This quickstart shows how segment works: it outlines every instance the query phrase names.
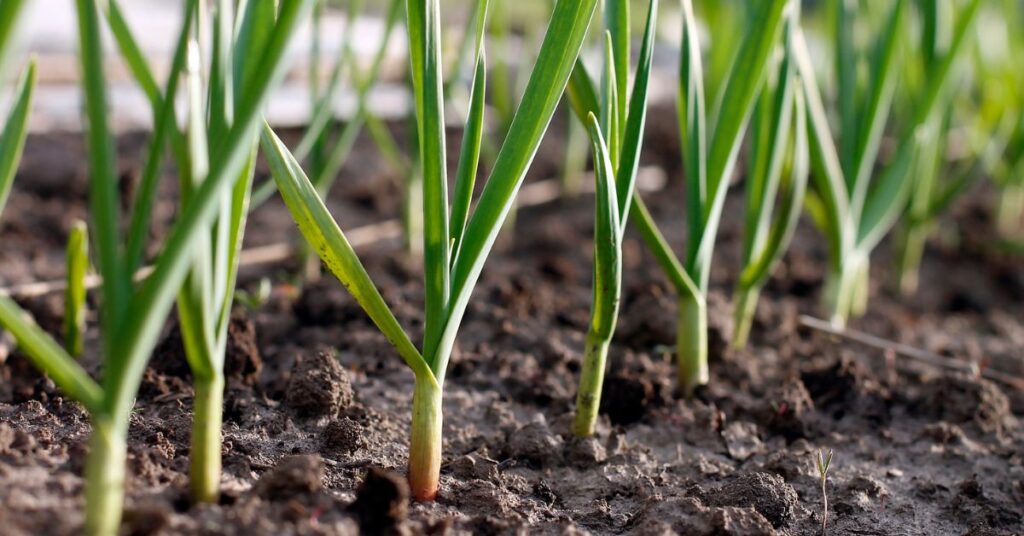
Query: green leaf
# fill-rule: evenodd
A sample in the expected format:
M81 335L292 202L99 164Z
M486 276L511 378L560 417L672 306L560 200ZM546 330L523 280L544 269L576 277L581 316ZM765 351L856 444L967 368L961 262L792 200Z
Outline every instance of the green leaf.
M860 126L857 106L858 102L858 56L854 41L855 26L858 4L857 0L840 0L835 3L835 70L837 86L837 102L840 114L840 130L842 134L840 141L840 159L844 175L849 182L846 187L851 190L855 187L852 182L857 175L855 162L859 137L858 133ZM891 42L895 41L895 36L889 35L887 40Z
M388 307L345 236L332 217L315 189L306 177L298 163L268 125L264 125L261 140L264 154L283 198L304 237L314 248L331 271L342 283L378 327L419 379L434 378L429 366L417 350Z
M433 367L435 351L448 309L450 286L450 243L447 184L446 141L440 32L440 0L427 0L423 2L407 2L409 32L420 147L423 188L425 317L423 355Z
M616 176L616 189L618 193L618 210L620 214L620 232L624 232L635 189L635 185L646 122L648 94L656 35L656 26L658 6L658 0L650 0L646 24L632 94L629 99L627 116L623 131L622 152L619 159Z
M0 5L0 74L5 72L4 68L9 50L8 48L13 39L15 31L15 27L25 2L24 0L4 0Z
M133 299L123 328L118 334L108 372L116 378L108 402L111 414L126 414L130 409L149 354L155 344L178 291L190 267L192 242L197 233L206 232L216 216L224 192L228 191L239 175L251 153L251 142L260 112L270 91L283 76L283 53L298 23L311 9L311 0L283 1L260 60L250 62L252 71L247 83L241 86L234 123L225 139L212 141L210 153L213 157L208 177L194 193L193 199L180 214L169 234L153 272L143 283Z
M321 93L318 87L320 78L312 70L310 76L310 86L313 93L312 106L312 117L294 154L301 161L312 154L314 161L320 157L313 150L321 150L326 140L325 130L329 122L333 117L333 107L341 88L342 75L346 67L354 75L356 71L356 63L357 59L352 50L352 43L355 32L354 26L363 2L357 0L348 3L339 51L332 67L326 90ZM319 46L321 31L319 26L314 31L313 47L315 52ZM315 22L319 22L316 14L324 9L325 2L318 1L314 17ZM387 37L382 42L381 51L387 46ZM319 62L319 54L310 60ZM313 66L320 68L318 62Z
M458 257L470 208L480 157L484 118L486 89L486 62L482 49L478 55L477 66L470 97L470 109L464 130L459 163L456 175L451 217L451 261L453 264Z
M388 142L373 132L375 119L369 107L369 95L378 78L388 44L401 12L401 0L395 0L387 19L384 36L368 73L361 80L354 57L352 61L352 73L357 89L356 113L345 125L331 150L326 163L313 177L314 184L323 198L328 194L349 156L364 125L369 124L372 137L384 154L390 149L383 145ZM331 110L329 104L325 103L321 108Z
M773 87L768 86L763 91L752 120L750 158L753 163L747 177L746 212L743 254L744 262L748 263L761 253L772 227L772 214L790 144L795 87L795 68L787 51L778 69L778 78ZM803 122L802 107L799 121ZM790 33L792 28L787 25Z
M78 18L80 63L84 96L84 107L87 120L87 140L90 174L90 212L98 269L104 280L101 304L102 311L101 320L104 355L113 355L112 349L115 343L109 339L117 336L130 299L131 279L122 262L119 233L120 221L120 206L118 195L114 151L107 123L106 87L99 16L94 0L76 0ZM107 373L104 384L112 380Z
M596 0L560 0L555 6L544 41L522 100L480 198L468 224L461 249L452 271L452 289L448 315L439 347L444 349L452 346L473 289L505 218L514 204L516 195L570 77L596 6ZM447 368L448 352L439 352L444 362L434 364L434 370L442 372Z
M656 261L669 279L680 296L685 296L696 299L701 296L700 290L686 271L682 264L661 232L641 197L638 193L633 199L633 205L630 213L632 222L637 229L648 248L652 253Z
M621 237L617 196L614 177L614 171L608 150L603 137L598 119L592 113L587 124L593 147L596 183L596 201L595 214L593 299L590 332L603 340L607 340L612 336L618 313L618 306L621 290Z
M63 324L64 328L65 346L67 353L73 357L81 357L84 346L84 333L86 325L86 298L87 292L85 279L89 268L88 231L85 223L77 220L72 226L66 249L66 283Z
M19 80L15 93L16 97L12 108L4 124L3 131L0 135L0 214L2 214L14 180L21 158L27 133L29 113L31 109L36 79L36 67L34 59L29 64Z
M631 56L630 0L605 0L605 24L610 36L612 56L609 62L614 73L615 85L615 94L617 98L617 103L614 109L615 123L619 128L614 133L614 139L607 139L613 164L617 164L618 157L614 147L621 147L622 139L622 131L627 119L628 107L627 98L629 86L629 71Z
M212 139L218 139L225 135L233 119L234 91L232 49L234 42L234 17L232 0L216 0L214 4L212 45L210 68L207 84L207 94L209 118L209 129L208 136Z
M690 242L699 244L696 249L691 248L689 260L691 274L702 290L707 288L715 240L728 186L747 124L765 77L767 61L775 47L783 25L783 12L788 0L771 0L758 3L759 9L754 15L755 24L744 38L723 91L722 106L708 147L707 166L707 200L703 207L703 222L700 237L692 237Z
M843 172L848 173L846 179L852 184L850 205L853 220L859 220L869 185L871 176L875 166L886 123L889 116L895 90L898 67L896 57L904 24L905 0L898 0L894 6L882 35L871 71L872 88L867 97L867 108L860 112L863 118L856 130L846 136L861 136L856 143L852 170Z
M581 59L578 59L572 73L566 89L566 94L573 111L580 123L585 124L590 113L600 114L600 105L596 87Z
M156 118L153 137L147 150L147 155L140 180L138 192L134 199L125 252L125 265L127 273L133 273L140 267L144 254L145 244L148 238L150 220L157 190L167 139L178 137L175 113L175 100L178 84L185 66L189 31L196 11L197 1L190 0L185 3L185 9L182 26L164 93L166 98L159 99L159 109L154 111ZM178 159L180 165L184 159Z
M915 112L914 131L903 139L894 159L867 195L863 211L857 222L857 248L868 253L874 248L897 221L905 208L912 185L909 175L917 159L922 136L926 135L926 126L929 120L938 110L937 106L946 86L954 64L964 50L967 36L980 8L980 0L972 0L961 13L956 25L950 47L944 56L937 61L927 78L923 97Z
M679 120L680 137L686 181L687 229L690 237L687 257L688 263L695 257L704 228L704 216L708 193L707 174L707 145L706 109L704 93L704 79L698 28L691 0L684 0L682 4L683 10L683 30L677 109Z
M918 149L918 141L903 144L903 150L898 152L893 162L889 164L872 187L865 202L864 211L857 227L857 247L860 251L871 252L900 217L906 207L912 183L909 179L909 175L914 166Z
M808 207L815 221L825 234L829 245L830 263L833 269L838 269L853 246L854 234L850 224L849 196L844 175L813 68L806 42L801 30L797 28L792 34L793 52L805 97L811 161L813 172L812 177L816 195L808 195Z
M618 137L619 131L618 123L619 117L618 110L619 96L618 92L617 76L614 66L615 60L611 33L606 31L604 41L605 61L602 79L602 96L600 122L604 138L608 140L608 150L613 169L617 169L619 150L620 150Z
M28 314L7 296L0 295L0 325L14 336L22 350L36 366L52 379L62 392L82 404L92 414L98 413L103 406L103 392L99 385L92 379L81 365L77 362L48 334L30 320Z
M139 46L126 21L117 0L104 0L95 3L104 7L110 31L116 42L127 67L149 100L153 110L161 109L162 96L154 75L146 57Z
M177 307L180 327L186 355L190 368L197 379L210 380L216 372L212 365L215 360L215 336L213 330L216 314L213 310L213 256L210 233L205 229L194 236L191 244L192 266L178 294ZM197 34L189 45L186 77L188 112L187 136L191 169L180 177L180 205L186 208L194 199L194 193L206 179L209 172L209 151L206 133L206 113L202 84L201 62Z
M159 115L164 106L162 97L152 69L133 34L124 17L117 0L104 0L99 3L105 11L108 26L121 54L133 77L149 101L155 126L159 125L160 121ZM175 128L170 137L171 146L180 167L187 167L185 140ZM187 0L184 10L197 11L198 0Z
M792 97L794 104L792 118L794 125L791 174L782 197L779 213L774 220L767 220L763 225L770 226L770 231L756 261L746 266L740 276L740 286L746 288L755 288L762 284L770 275L771 269L781 258L788 247L797 226L804 201L809 172L809 155L803 95L797 91Z

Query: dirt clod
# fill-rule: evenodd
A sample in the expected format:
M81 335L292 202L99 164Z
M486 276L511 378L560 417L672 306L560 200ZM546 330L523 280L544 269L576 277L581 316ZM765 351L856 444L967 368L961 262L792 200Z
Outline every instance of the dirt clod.
M719 506L752 507L761 514L776 528L786 527L795 516L799 498L794 488L777 475L763 472L754 472L739 474L719 488L717 492L708 494L707 502L712 505Z
M1005 394L993 383L987 380L958 375L946 375L929 385L925 399L925 405L933 417L957 424L974 424L983 433L1000 433L1005 429L1009 415L1009 401Z
M348 373L336 358L333 351L321 349L314 353L305 355L296 360L285 394L285 403L301 416L308 417L332 416L352 403L353 393Z
M733 422L728 425L722 433L730 457L736 460L743 461L762 451L764 447L760 438L756 424L748 422Z
M651 379L622 373L614 373L608 375L604 381L600 411L608 416L613 425L628 425L638 422L643 419L655 398L655 391Z
M607 459L607 452L605 447L594 437L588 437L586 438L574 438L569 442L568 457L568 461L576 467L584 468L591 467L604 463Z
M393 532L407 516L409 496L408 484L403 477L394 473L376 468L371 468L357 491L356 499L349 508L359 519L360 528L367 534L383 534Z
M348 417L343 417L329 423L325 429L322 438L322 449L325 453L346 454L351 454L364 446L365 442L363 436L365 432L363 428L359 423Z
M523 460L535 467L541 467L557 464L561 458L563 439L552 432L544 420L540 420L523 426L510 435L508 439L508 449L511 457Z
M272 469L260 477L253 488L253 492L258 496L265 499L277 501L284 501L296 496L312 494L321 490L323 486L324 466L322 459L315 455L296 455L285 458Z
M640 516L634 534L683 534L697 536L769 536L777 534L769 522L754 508L726 507L707 507L694 497L675 497L652 502Z
M262 369L262 361L257 343L256 331L254 323L242 310L233 312L228 326L224 368L224 375L230 379L235 379L252 386Z
M808 436L809 431L809 417L814 409L814 403L803 382L797 377L790 377L769 395L768 402L763 409L768 413L765 419L770 429L785 436L789 441Z

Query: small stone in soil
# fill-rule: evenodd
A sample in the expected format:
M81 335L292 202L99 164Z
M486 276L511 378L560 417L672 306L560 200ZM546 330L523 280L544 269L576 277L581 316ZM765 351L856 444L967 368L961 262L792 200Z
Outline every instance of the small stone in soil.
M301 416L311 417L334 416L340 410L352 404L353 393L348 373L339 362L332 350L319 350L314 353L301 356L294 365L285 395L285 403Z
M356 500L351 504L350 509L359 520L361 530L368 534L379 534L389 532L397 527L406 518L409 498L409 490L405 479L397 474L376 468L371 468L357 491Z
M295 496L316 493L323 488L324 467L322 459L316 455L297 455L287 457L280 461L273 469L261 476L253 488L253 492L264 499L277 500L286 500Z

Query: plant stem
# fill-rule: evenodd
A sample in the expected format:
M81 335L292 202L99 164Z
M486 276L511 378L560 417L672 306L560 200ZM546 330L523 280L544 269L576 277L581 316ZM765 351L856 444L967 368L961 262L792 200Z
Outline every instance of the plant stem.
M223 375L217 373L213 379L195 379L195 396L193 404L194 415L190 454L191 461L190 470L190 485L192 498L195 503L214 503L218 500L221 475L221 435L224 382Z
M827 479L824 475L821 479L821 486L823 506L822 521L822 536L827 536L828 514L828 502L826 485L827 483Z
M734 300L734 329L732 341L732 348L739 349L745 347L747 344L758 302L761 288L757 286L743 287L742 286L737 289L737 294Z
M85 471L86 517L84 533L90 536L112 536L118 533L122 515L126 466L126 435L125 426L106 416L97 416L92 419L92 431ZM127 424L127 415L123 422Z
M580 385L576 401L576 412L573 429L574 434L580 437L588 437L594 435L600 405L602 389L610 340L601 338L592 333L588 333L582 367Z
M416 258L423 258L423 230L424 224L422 207L423 187L423 180L418 166L413 166L406 178L406 187L403 211L403 220L405 235L405 244L408 252Z
M860 254L851 254L837 267L833 267L826 279L824 298L825 305L832 325L837 328L845 328L851 315L855 314L855 300L863 300L866 307L867 291L865 278L867 269L861 266L862 262ZM861 285L862 296L857 297L858 289Z
M870 293L870 263L865 259L857 264L854 274L854 278L852 283L850 303L850 315L855 318L863 316L867 310Z
M421 378L417 377L414 388L408 475L408 479L413 498L419 502L433 501L438 493L442 443L442 389L432 378Z
M929 229L923 225L910 223L903 233L902 242L902 248L898 268L898 277L899 289L904 296L909 296L915 294L918 288L920 267Z
M687 397L692 396L694 389L698 386L707 384L709 380L709 374L707 360L707 317L706 302L702 295L685 295L680 297L678 315L677 344L677 368L679 384Z

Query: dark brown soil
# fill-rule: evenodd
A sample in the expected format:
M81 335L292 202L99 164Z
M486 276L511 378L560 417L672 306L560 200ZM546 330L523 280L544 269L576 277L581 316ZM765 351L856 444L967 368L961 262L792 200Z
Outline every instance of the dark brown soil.
M577 441L568 433L590 300L592 199L585 197L524 210L517 221L514 243L492 257L466 316L446 385L442 491L435 504L410 504L403 478L413 376L340 284L329 277L300 291L290 282L295 265L244 271L244 286L266 275L275 282L270 300L256 311L239 310L231 331L230 379L225 398L223 497L217 505L190 506L187 496L188 444L191 422L191 381L172 324L149 369L132 419L125 534L513 534L575 534L818 535L821 530L821 491L814 460L819 449L836 451L829 479L829 534L1024 534L1024 434L1017 420L1024 412L1024 394L987 381L937 371L913 363L893 368L883 354L799 328L798 315L817 313L825 249L811 225L802 225L792 249L763 295L748 350L730 351L725 343L731 329L728 293L737 271L741 202L731 199L717 252L710 303L712 383L692 401L676 398L671 358L676 310L671 290L635 235L627 236L622 318L613 349L597 438ZM873 266L871 311L853 326L880 336L1024 375L1024 273L1019 260L992 255L974 237L986 237L985 192L977 192L955 211L961 241L938 240L927 250L920 294L903 300L892 291L891 255L883 248ZM0 366L0 529L3 534L72 534L81 525L81 474L89 428L86 416L14 352ZM0 284L60 278L63 240L73 218L86 215L82 148L75 137L33 138L1 228ZM394 178L363 141L340 179L329 204L345 229L394 216L400 211ZM422 296L416 265L392 242L363 251L366 266L403 325L420 333ZM647 197L671 240L682 247L683 192L667 113L652 113L650 162L665 166L672 180L666 192ZM254 215L247 244L268 244L292 237L293 225L275 200ZM26 302L48 329L60 329L60 296ZM533 176L552 176L560 159L559 141L546 141ZM144 143L131 135L121 141L126 181ZM94 332L86 365L97 370ZM167 222L174 206L161 204L154 213ZM952 218L943 224L947 235L959 233Z

